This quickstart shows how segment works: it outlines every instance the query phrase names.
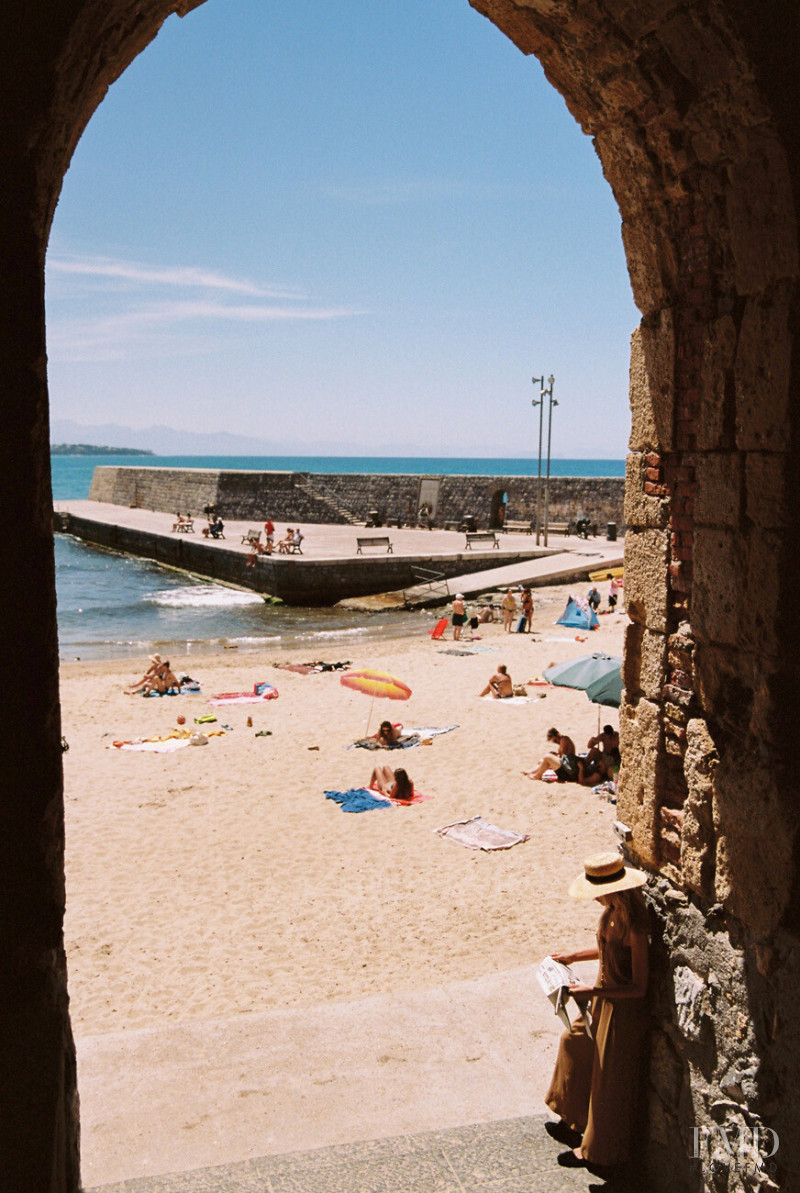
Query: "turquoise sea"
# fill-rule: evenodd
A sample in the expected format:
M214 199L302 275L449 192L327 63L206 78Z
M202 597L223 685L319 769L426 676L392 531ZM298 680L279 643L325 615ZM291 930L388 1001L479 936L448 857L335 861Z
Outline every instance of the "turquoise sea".
M302 609L268 605L257 595L198 580L153 563L90 547L69 536L56 535L55 550L60 655L65 659L143 658L157 649L184 667L191 656L230 645L244 651L287 642L296 647L298 661L351 659L359 641L383 633L389 625L394 632L418 633L431 618L427 613L385 612L370 614L334 609ZM463 475L536 475L537 459L318 457L130 457L116 456L52 456L53 499L88 499L93 469L99 464L129 464L138 466L216 468L321 472L364 472ZM624 476L624 460L551 460L551 475Z

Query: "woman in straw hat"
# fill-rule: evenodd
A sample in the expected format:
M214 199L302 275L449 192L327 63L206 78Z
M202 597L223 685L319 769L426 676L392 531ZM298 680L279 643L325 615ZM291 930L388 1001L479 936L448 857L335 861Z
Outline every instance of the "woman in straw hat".
M577 985L570 988L572 996L590 1003L592 1021L590 1037L582 1014L562 1036L554 1074L545 1101L561 1121L547 1124L548 1133L573 1148L558 1157L560 1164L570 1167L583 1165L614 1166L627 1159L635 1110L639 1097L640 1074L646 1023L645 997L648 980L648 924L646 907L639 891L647 876L629 865L616 853L603 853L586 858L583 871L572 883L568 893L575 899L595 899L603 905L595 947L553 955L554 959L566 965L585 960L600 960L596 986Z

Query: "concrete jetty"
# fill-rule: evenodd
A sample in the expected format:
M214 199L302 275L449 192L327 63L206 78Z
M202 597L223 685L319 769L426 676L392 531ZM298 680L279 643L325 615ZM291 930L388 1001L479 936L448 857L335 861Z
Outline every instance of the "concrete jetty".
M55 531L70 534L90 544L149 559L202 577L276 597L291 605L330 606L346 599L385 593L398 594L394 604L434 604L447 601L452 591L475 592L515 583L541 585L588 577L588 572L622 564L622 544L598 538L586 540L551 535L547 546L537 546L533 535L497 532L498 547L483 543L468 547L465 534L454 530L429 530L413 528L371 530L347 524L303 524L302 555L261 556L249 567L250 548L242 540L249 529L262 529L252 522L226 521L223 540L204 539L199 521L192 533L174 532L174 514L91 501L59 501L54 504ZM392 553L384 546L368 547L358 554L358 538L390 538Z

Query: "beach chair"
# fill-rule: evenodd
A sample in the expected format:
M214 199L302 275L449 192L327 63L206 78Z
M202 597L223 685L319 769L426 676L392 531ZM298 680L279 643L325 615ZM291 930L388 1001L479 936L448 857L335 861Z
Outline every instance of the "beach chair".
M434 628L430 633L432 640L442 639L446 628L448 624L448 618L444 617L439 620Z

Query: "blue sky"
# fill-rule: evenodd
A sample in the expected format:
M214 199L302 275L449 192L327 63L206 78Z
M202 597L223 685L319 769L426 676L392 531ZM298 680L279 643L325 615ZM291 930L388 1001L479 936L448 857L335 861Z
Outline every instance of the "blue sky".
M630 333L638 322L623 257L619 214L593 149L534 59L525 57L465 0L355 0L334 4L321 0L210 0L183 20L174 17L111 89L78 144L56 214L48 256L47 295L51 418L248 434L291 452L535 456L539 433L531 375L555 375L554 457L622 457L629 430L627 383Z

